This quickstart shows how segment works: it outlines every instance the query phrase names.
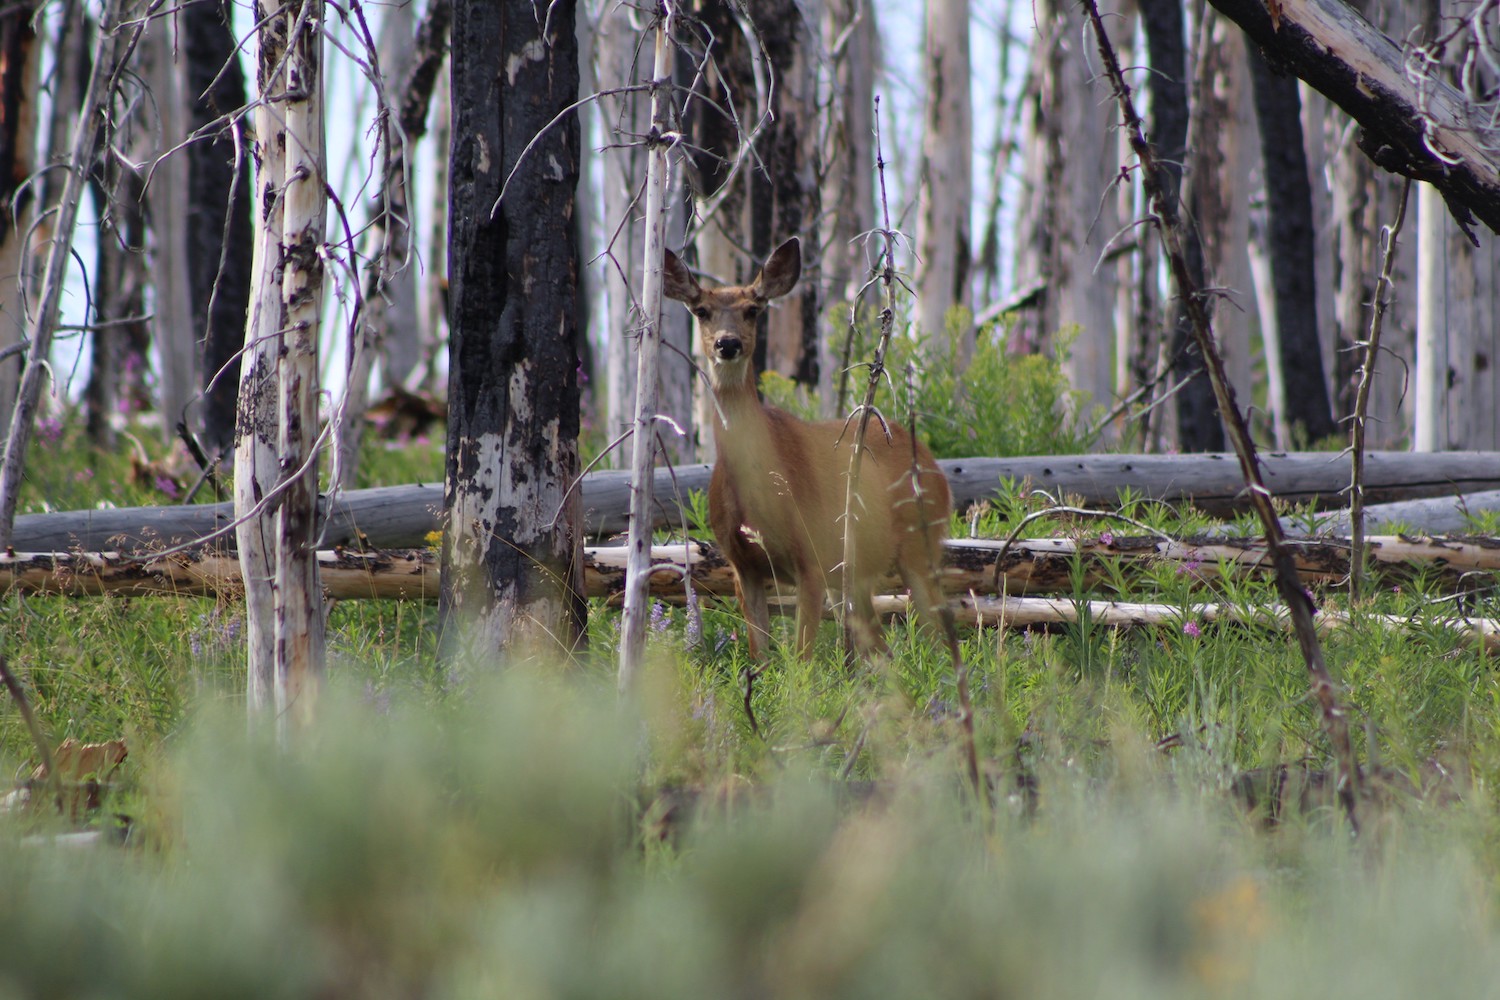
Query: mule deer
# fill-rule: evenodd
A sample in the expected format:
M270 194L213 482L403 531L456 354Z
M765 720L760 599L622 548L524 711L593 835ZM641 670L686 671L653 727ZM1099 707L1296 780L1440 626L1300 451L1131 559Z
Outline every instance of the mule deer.
M695 317L717 409L713 424L717 453L709 490L710 527L735 574L736 593L748 623L750 656L757 660L770 634L767 587L794 581L797 588L797 653L806 657L815 639L828 588L840 593L844 553L844 504L855 432L852 421L807 422L759 400L753 363L758 319L770 300L789 293L801 275L800 243L794 237L776 249L750 285L704 289L674 253L665 253L663 294L685 303ZM913 609L937 619L947 610L935 573L947 528L951 501L948 483L927 449L900 429L872 417L867 427L853 517L850 633L864 651L885 648L871 600L875 586L894 569L910 590Z

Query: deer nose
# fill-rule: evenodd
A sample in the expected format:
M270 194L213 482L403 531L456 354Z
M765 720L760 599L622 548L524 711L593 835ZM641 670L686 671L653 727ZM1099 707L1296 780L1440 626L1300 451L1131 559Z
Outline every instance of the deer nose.
M743 346L740 338L735 336L722 336L717 338L714 344L715 353L723 360L732 360L738 357L742 352Z

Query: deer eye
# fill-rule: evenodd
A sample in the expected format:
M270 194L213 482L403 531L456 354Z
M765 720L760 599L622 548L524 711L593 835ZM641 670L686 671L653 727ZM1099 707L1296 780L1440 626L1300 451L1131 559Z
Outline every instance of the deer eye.
M692 312L698 319L706 321L710 318L711 313L708 307L698 306L690 308Z
M744 307L743 312L744 317L749 320L755 320L762 314L764 306L759 305L751 305Z

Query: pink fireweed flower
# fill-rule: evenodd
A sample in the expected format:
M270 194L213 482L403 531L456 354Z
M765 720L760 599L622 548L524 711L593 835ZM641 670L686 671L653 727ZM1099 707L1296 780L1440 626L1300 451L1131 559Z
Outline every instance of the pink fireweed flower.
M1184 623L1182 629L1185 634L1193 638L1197 638L1201 636L1201 629L1196 621L1190 620Z
M1203 562L1201 554L1195 549L1186 560L1179 564L1176 571L1178 575L1182 575L1195 572L1202 566Z
M1100 534L1099 539L1100 543L1106 546L1112 546L1114 543L1114 537L1111 532L1106 531Z

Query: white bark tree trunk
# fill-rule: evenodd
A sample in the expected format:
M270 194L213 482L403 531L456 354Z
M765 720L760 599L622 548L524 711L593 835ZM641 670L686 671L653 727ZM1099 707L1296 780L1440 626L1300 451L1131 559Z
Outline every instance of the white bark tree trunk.
M325 662L322 597L315 554L316 540L318 394L317 349L323 280L322 256L326 210L321 64L323 9L322 0L300 0L270 11L257 4L258 56L255 160L258 166L254 284L242 376L236 452L236 510L240 556L246 583L249 654L247 702L252 718L274 708L278 732L310 724Z
M1073 22L1074 10L1062 6L1057 13L1065 18L1058 37L1064 44L1051 54L1055 105L1052 113L1059 118L1050 168L1054 206L1051 275L1042 334L1073 336L1063 368L1074 388L1089 394L1083 405L1109 405L1113 383L1113 335L1116 270L1099 262L1107 242L1120 230L1121 220L1116 193L1111 187L1122 161L1113 105L1102 80L1091 77L1088 58Z
M972 259L970 212L973 188L971 159L973 139L969 33L971 26L968 0L927 0L924 68L925 86L920 198L917 231L917 323L928 336L944 337L947 313L955 307L973 311L969 277ZM960 358L966 362L973 352L973 326L961 331Z
M1496 326L1500 303L1496 285L1497 262L1491 240L1476 249L1452 221L1441 195L1426 183L1418 188L1418 276L1416 450L1449 450L1494 447L1498 436L1496 404Z
M658 144L647 149L642 309L645 319L639 342L632 462L631 519L618 678L621 693L633 691L642 665L650 600L652 476L656 449L655 436L662 285L666 219L665 197L668 190L670 166L665 146ZM674 14L670 6L655 30L651 101L651 124L658 133L670 128L672 55L671 28Z
M1207 26L1198 35L1205 47L1198 53L1191 167L1187 185L1204 251L1207 285L1224 290L1227 298L1215 297L1208 303L1219 348L1238 399L1251 399L1251 330L1255 301L1249 254L1250 165L1259 153L1244 47L1237 28L1211 9L1206 9Z
M156 113L160 118L140 138L152 147L149 156L156 159L146 193L154 239L151 258L153 293L152 338L155 346L160 380L158 405L164 421L164 433L170 439L178 422L187 418L187 407L199 392L198 335L194 326L188 274L188 157L181 145L187 136L187 102L173 20L154 20L147 33L145 46ZM188 426L196 432L201 422L193 419Z

